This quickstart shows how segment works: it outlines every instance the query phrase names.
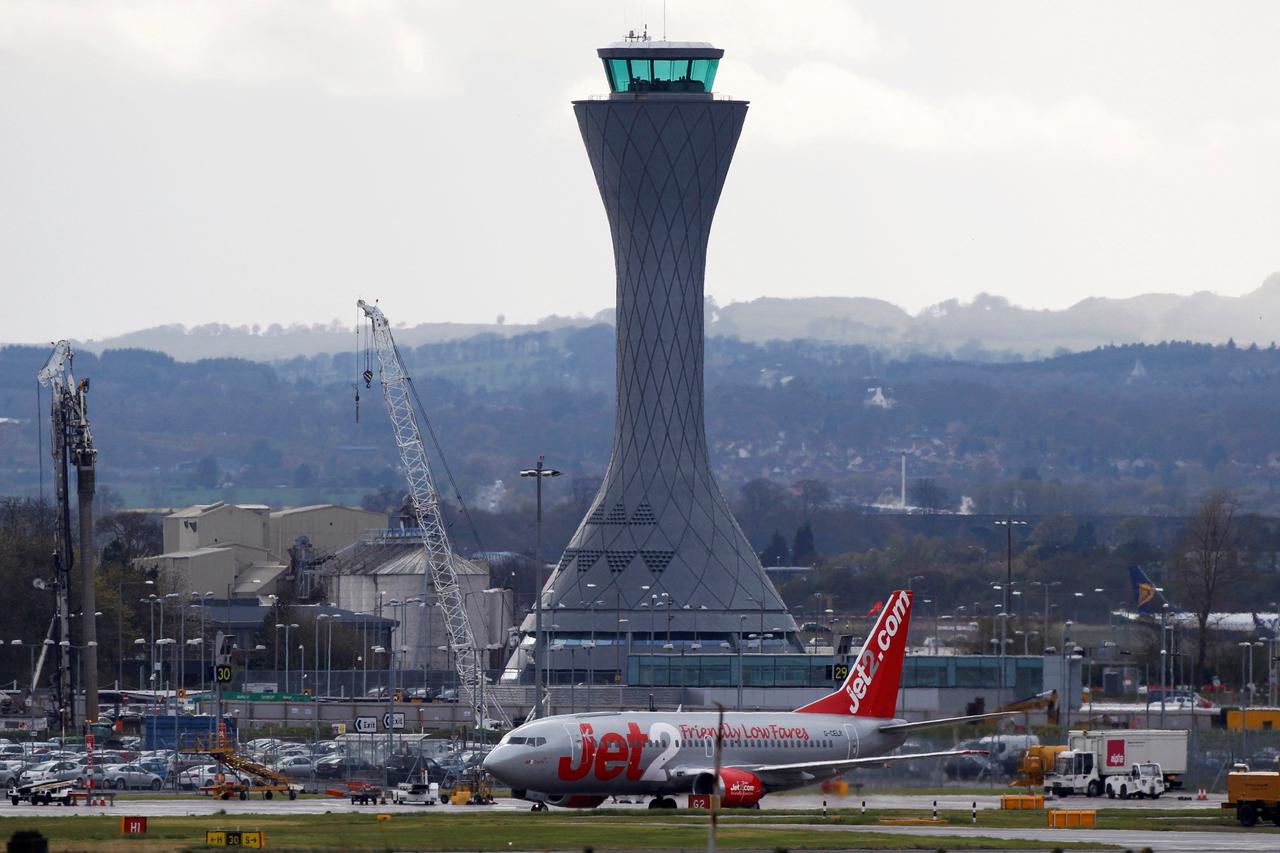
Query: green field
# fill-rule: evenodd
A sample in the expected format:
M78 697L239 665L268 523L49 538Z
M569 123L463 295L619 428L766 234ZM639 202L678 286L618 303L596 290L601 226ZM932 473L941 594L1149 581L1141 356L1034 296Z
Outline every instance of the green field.
M204 832L209 829L264 830L268 849L370 851L411 850L434 851L577 850L705 850L707 831L705 815L638 812L569 813L445 812L428 813L391 812L390 820L378 820L375 813L309 815L162 817L148 819L148 836L120 837L120 817L0 818L0 840L20 829L35 829L47 836L54 851L145 851L149 853L203 849ZM977 838L895 836L877 832L823 831L803 824L825 822L817 815L790 817L797 825L783 829L751 825L760 821L776 822L767 815L728 818L717 835L720 850L825 850L850 848L907 850L1050 849L1057 847L1100 847L1092 844L1069 845ZM829 825L844 822L843 817L824 821Z

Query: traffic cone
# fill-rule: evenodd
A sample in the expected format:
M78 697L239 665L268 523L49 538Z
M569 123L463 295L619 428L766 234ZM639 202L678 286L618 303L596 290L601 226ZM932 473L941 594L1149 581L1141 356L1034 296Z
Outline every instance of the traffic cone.
M1207 794L1205 787L1202 786L1198 788L1196 800L1201 801L1209 800Z

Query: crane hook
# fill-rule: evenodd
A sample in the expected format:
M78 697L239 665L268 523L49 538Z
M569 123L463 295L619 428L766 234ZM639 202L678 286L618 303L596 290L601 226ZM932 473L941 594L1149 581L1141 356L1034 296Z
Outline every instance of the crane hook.
M366 389L371 388L371 384L373 376L372 371L368 369L364 370L362 375L365 383Z

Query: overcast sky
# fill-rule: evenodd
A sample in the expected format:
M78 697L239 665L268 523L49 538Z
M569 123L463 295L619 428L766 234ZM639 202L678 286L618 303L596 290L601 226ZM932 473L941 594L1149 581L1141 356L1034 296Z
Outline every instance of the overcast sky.
M550 314L595 313L614 301L607 225L568 102L606 89L595 48L642 24L661 35L662 2L498 2L75 2L0 0L0 268L6 305L0 313L0 342L101 337L162 323L354 322L356 296L379 297L394 322L532 320ZM712 235L706 288L721 303L763 296L854 295L884 298L913 310L986 291L1034 307L1064 307L1086 297L1206 290L1243 294L1280 266L1280 2L893 2L668 0L669 38L712 41L726 51L715 88L752 102Z

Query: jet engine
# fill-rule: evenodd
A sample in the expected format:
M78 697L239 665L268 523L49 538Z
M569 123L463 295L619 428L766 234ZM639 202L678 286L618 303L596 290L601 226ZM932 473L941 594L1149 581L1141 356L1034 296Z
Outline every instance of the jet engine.
M566 794L548 795L543 801L550 805L565 808L574 808L587 809L596 808L606 800L606 795Z
M704 795L719 794L721 805L728 807L754 807L765 793L765 788L759 777L748 771L732 768L721 769L718 781L714 773L704 772L697 775L694 780L692 793L696 795Z

